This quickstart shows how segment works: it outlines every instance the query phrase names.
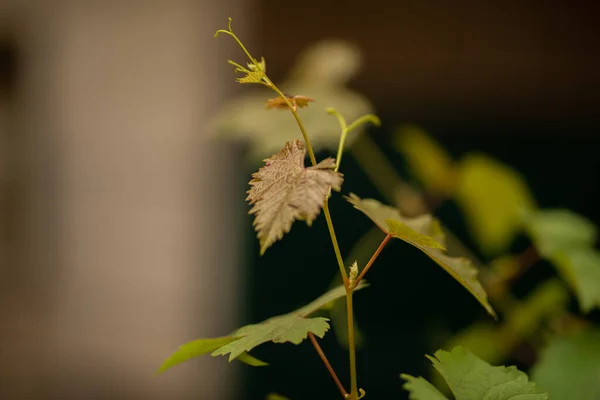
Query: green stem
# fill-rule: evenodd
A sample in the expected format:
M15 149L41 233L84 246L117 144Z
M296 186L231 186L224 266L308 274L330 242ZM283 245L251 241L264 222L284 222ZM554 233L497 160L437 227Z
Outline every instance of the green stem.
M311 144L307 134L306 130L296 109L278 87L265 75L265 80L268 86L284 99L295 118L304 138L311 162L313 166L317 164L315 155ZM337 240L328 205L328 195L323 207L323 209L332 243L340 271L345 285L349 282Z
M344 262L340 251L335 232L328 205L328 199L326 199L323 207L324 213L326 220L331 239L334 249L335 254L343 281L345 286L348 287L348 278L344 264Z
M343 151L345 143L346 138L348 133L348 129L346 128L342 129L336 160L336 164L335 171L337 172L339 169L341 162L343 154Z
M311 162L313 166L317 164L315 155L312 146L305 128L296 109L289 100L287 96L265 75L265 80L268 86L273 90L281 97L282 97L291 111L300 129L304 139Z
M359 126L367 122L370 122L377 126L379 126L381 123L380 119L375 115L371 114L367 114L358 118L348 126L347 125L347 129L346 129L348 133L350 132Z
M355 343L354 331L353 310L353 288L347 287L346 292L347 315L348 327L349 356L350 368L351 390L349 400L358 400L357 370L356 366Z

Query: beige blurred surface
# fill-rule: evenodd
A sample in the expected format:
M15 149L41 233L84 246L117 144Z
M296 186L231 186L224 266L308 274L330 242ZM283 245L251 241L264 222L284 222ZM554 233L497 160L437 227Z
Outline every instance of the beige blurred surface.
M244 15L239 31L250 18L242 1L192 1L126 1L116 2L42 1L0 2L3 29L11 30L18 39L21 67L19 85L10 110L3 106L1 139L3 166L0 182L18 182L3 210L5 239L1 269L0 398L13 399L189 399L228 399L235 393L235 369L223 359L194 361L154 378L156 368L179 344L202 335L220 335L236 327L239 256L236 250L241 233L231 229L236 216L231 191L238 190L236 163L223 161L230 149L208 141L207 119L231 89L229 69L222 67L231 43L215 43L212 33L226 25L228 16Z

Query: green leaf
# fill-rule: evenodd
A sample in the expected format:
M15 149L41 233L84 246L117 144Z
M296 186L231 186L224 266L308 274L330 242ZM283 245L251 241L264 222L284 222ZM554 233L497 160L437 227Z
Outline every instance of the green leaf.
M515 236L522 229L522 213L535 209L535 200L522 176L515 170L484 154L472 153L463 157L458 166L457 189L455 193L455 199L465 215L467 224L474 238L483 252L487 255L497 255L506 251L513 241Z
M328 319L319 317L315 318L305 318L296 314L287 315L271 318L258 324L245 326L234 333L239 339L217 349L211 355L213 356L229 354L229 361L231 361L244 352L249 351L261 344L271 341L275 343L281 343L290 342L297 345L307 338L309 331L322 339L329 328Z
M342 285L330 290L312 302L294 312L295 314L299 314L305 316L309 315L320 309L324 308L334 301L345 296L346 294L346 288ZM367 287L369 285L362 280L357 287L354 288L354 291L360 290Z
M397 209L382 204L376 200L370 199L362 199L351 193L346 199L375 223L381 229L386 233L405 241L421 250L460 283L476 298L489 314L496 318L496 314L487 299L487 295L477 278L478 271L466 257L451 257L445 254L445 237L438 222L430 215L424 215L414 218L403 217Z
M271 394L267 395L266 400L291 400L288 398L283 396L276 393L269 393Z
M457 400L480 400L484 399L503 400L547 400L549 395L536 386L535 382L530 382L526 374L520 371L513 366L506 367L502 366L493 366L478 358L467 350L459 346L454 348L451 352L440 350L435 353L435 357L427 356L432 362L435 368L444 378Z
M594 249L577 249L575 248L558 254L554 258L554 262L561 274L565 279L574 289L581 309L585 314L596 308L600 308L600 252Z
M276 241L281 239L290 230L294 220L304 220L310 226L318 215L331 189L340 191L343 180L342 174L335 171L335 160L331 158L325 159L314 166L304 167L306 150L300 139L287 143L278 153L265 160L265 165L252 175L251 186L246 199L252 207L249 213L255 215L254 224L261 247L260 251L261 255Z
M445 198L449 196L454 192L456 185L456 174L454 162L449 154L430 136L420 127L412 125L400 126L394 137L394 145L398 151L404 155L411 171L422 184L428 192L438 197Z
M524 219L526 228L541 256L551 261L565 281L569 284L576 294L581 310L586 313L600 306L600 253L593 248L598 235L598 230L589 220L582 216L566 210L544 210L527 214Z
M248 73L243 77L239 78L236 78L236 81L240 83L247 84L249 83L262 84L263 82L264 73L260 71L252 71Z
M572 336L555 339L542 352L539 360L532 370L531 375L540 386L548 390L552 400L595 400L600 399L600 330L585 332Z
M242 352L236 359L248 365L256 367L267 366L270 364L258 359L251 355L247 352Z
M506 312L504 320L502 324L483 322L478 322L459 331L444 344L443 348L453 348L459 345L466 347L476 356L490 363L502 363L511 353L519 343L532 338L543 324L547 323L557 316L565 312L569 299L569 294L563 283L557 277L539 284L524 300L515 302Z
M412 400L448 400L444 395L440 393L438 389L433 386L430 382L421 377L417 378L406 374L401 374L400 377L406 381L402 388L409 392L409 399Z
M525 214L524 219L526 229L533 240L540 255L547 258L551 258L556 252L573 248L589 247L593 247L598 235L598 231L595 225L586 218L571 211L564 209L551 209L549 210L540 210Z
M398 238L416 246L427 247L436 249L446 250L446 248L432 237L420 233L410 228L406 225L395 220L387 219L386 222L389 228L388 231L391 236Z
M201 356L209 353L213 356L230 354L229 361L237 358L241 361L253 366L263 366L267 364L255 358L247 353L260 344L272 341L276 343L292 342L290 343L298 344L304 340L310 332L322 338L329 328L328 320L324 318L308 318L306 317L339 298L345 296L346 290L344 286L339 286L329 291L305 306L293 312L268 319L258 324L248 325L239 329L230 335L216 338L198 339L183 345L164 362L158 372L162 372L175 365L195 357ZM354 290L359 290L368 286L363 280Z
M550 320L565 312L568 306L569 297L568 292L564 284L559 279L555 278L546 281L538 285L527 297L524 301L518 303L507 312L505 316L505 324L517 338L524 338L531 337L543 322Z
M237 338L230 336L226 336L222 337L203 339L198 339L190 342L183 345L165 361L157 372L161 373L174 366L195 357L210 353L223 346L237 340Z

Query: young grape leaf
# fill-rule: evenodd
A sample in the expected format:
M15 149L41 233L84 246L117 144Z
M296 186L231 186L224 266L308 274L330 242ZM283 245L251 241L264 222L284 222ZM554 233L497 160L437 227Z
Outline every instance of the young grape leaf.
M310 226L319 213L331 188L339 192L343 179L343 175L335 171L335 159L327 158L315 166L305 168L304 163L306 151L300 139L287 143L280 152L265 160L265 165L252 175L251 186L246 200L253 206L249 213L255 215L254 225L257 232L261 248L261 255L276 241L280 239L290 230L294 220L304 220Z
M260 71L252 71L248 73L243 77L237 78L236 77L236 81L240 83L246 84L251 83L262 83L263 77L264 77L264 73Z
M552 400L596 400L600 398L600 330L594 330L570 336L557 338L551 342L547 348L542 351L540 359L533 368L531 375L538 384L548 390Z
M305 306L293 312L268 319L258 324L248 325L227 336L215 338L198 339L183 345L164 362L158 372L162 372L176 365L192 358L211 353L211 356L230 354L229 361L236 359L253 366L263 366L268 364L249 355L248 352L258 345L271 341L278 343L290 342L298 345L306 338L309 332L322 338L329 328L328 320L324 318L306 318L311 314L346 294L345 286L339 286L329 291ZM354 290L359 290L368 286L363 280Z
M445 254L445 238L438 222L430 215L425 215L415 218L404 218L397 209L382 204L376 200L370 199L362 199L351 193L346 199L375 223L383 231L416 247L422 251L445 270L468 290L495 319L496 315L487 299L487 295L477 278L478 272L469 260L463 257L451 257Z
M399 376L407 382L403 385L403 389L409 392L409 400L448 400L439 390L428 381L421 377L416 378L412 376L406 374L402 374Z
M457 169L457 188L455 194L455 200L464 213L469 228L482 251L487 255L497 255L506 251L514 239L515 235L522 229L522 213L532 210L536 207L534 198L522 176L518 172L488 156L483 154L472 153L467 155L460 160Z
M493 366L478 358L467 350L459 346L454 348L451 352L440 350L435 353L435 358L428 356L436 369L444 378L457 400L480 400L484 399L505 400L548 400L548 394L536 386L535 382L530 382L526 374L520 371L513 366L506 367L502 366ZM423 400L438 399L434 397L422 397ZM413 380L417 378L407 377Z
M577 297L582 312L589 312L595 307L600 307L600 252L592 248L598 236L598 231L595 225L584 217L567 210L557 209L559 210L542 210L526 214L524 218L525 227L541 256L549 260L557 267L558 271L563 278L573 289Z

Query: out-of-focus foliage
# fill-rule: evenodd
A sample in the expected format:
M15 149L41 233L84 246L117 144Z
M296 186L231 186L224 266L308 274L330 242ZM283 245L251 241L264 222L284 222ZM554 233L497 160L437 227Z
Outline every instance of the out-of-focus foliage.
M458 183L455 198L465 215L471 231L485 254L496 255L505 251L511 244L515 235L522 227L522 213L533 209L535 204L532 195L522 177L511 168L483 154L472 153L462 158L458 167Z
M271 394L267 395L266 400L290 400L290 399L281 395L274 393L269 393Z
M515 367L493 366L478 358L468 350L462 347L456 347L449 352L440 350L435 353L435 357L426 356L432 361L434 367L443 377L457 400L480 400L484 399L505 400L521 399L526 400L548 400L548 394L531 382L525 373L520 371ZM416 378L406 375L401 376L409 383L403 387L411 392L411 399L420 400L434 400L445 399L439 391L434 391L434 387Z
M502 310L502 323L474 322L446 340L444 348L462 345L472 350L474 354L491 363L501 364L524 349L523 344L537 350L551 339L551 344L543 354L540 366L533 369L539 385L549 390L553 399L580 398L586 400L600 398L600 391L595 384L600 381L600 374L595 366L600 364L597 347L600 343L598 334L585 333L575 339L564 335L584 332L591 326L588 321L570 312L568 286L576 294L582 312L588 312L600 305L600 253L595 247L599 230L586 218L564 209L552 210L539 209L523 178L511 168L483 154L471 153L464 156L457 162L452 162L449 155L422 129L411 127L399 131L395 139L396 146L404 155L411 169L424 188L423 192L403 190L415 207L427 213L433 212L423 200L434 196L438 201L433 207L447 199L453 199L462 209L473 238L487 257L496 257L485 270L483 281L493 304ZM561 279L554 278L537 285L522 301L513 297L512 286L527 269L538 263L540 257L549 261L556 267ZM521 254L515 255L505 253L520 232L527 233L532 241L532 246ZM421 381L411 380L414 399L421 399L415 393L428 388ZM434 383L440 384L440 379L433 375Z
M568 303L568 291L558 279L551 279L535 288L523 301L514 301L506 313L502 323L476 322L460 331L449 339L442 347L447 348L452 348L456 346L463 346L469 349L476 356L492 364L499 364L504 363L519 344L533 338L540 328L565 311ZM433 382L439 384L434 376Z
M411 171L426 189L430 193L438 197L445 198L450 197L454 192L456 188L456 172L454 162L450 155L420 127L413 125L407 125L399 127L394 138L394 145L405 157L409 166Z
M582 311L589 312L595 307L600 307L600 252L593 248L598 235L597 228L586 218L567 210L540 210L533 213L527 214L525 218L527 230L541 255L552 262L568 284L572 287L576 294Z
M396 148L404 155L410 168L430 194L441 199L454 198L463 210L474 239L486 255L497 255L506 250L511 243L515 235L522 228L522 213L535 208L535 201L522 177L513 169L483 154L472 153L467 155L457 162L453 161L449 154L423 129L413 126L407 126L396 131L395 140Z
M531 373L534 380L550 394L552 400L595 400L600 399L600 330L596 329L571 336L558 338L553 341L542 351L540 360L533 369Z
M310 135L310 139L315 151L327 149L333 152L337 150L340 134L339 123L325 112L325 108L334 108L349 121L373 112L373 106L364 96L346 87L348 81L358 73L362 63L362 56L358 48L345 41L332 39L318 42L301 53L294 67L286 80L278 85L286 95L295 96L302 95L316 100L310 107L299 110L303 123ZM273 92L265 88L258 88L253 92L246 93L233 100L222 109L214 122L218 137L247 141L250 147L249 162L255 163L278 151L283 143L295 139L298 134L298 127L294 117L288 112L269 111L265 106L265 102L273 96ZM365 129L361 127L348 136L345 146L351 146L354 140Z

